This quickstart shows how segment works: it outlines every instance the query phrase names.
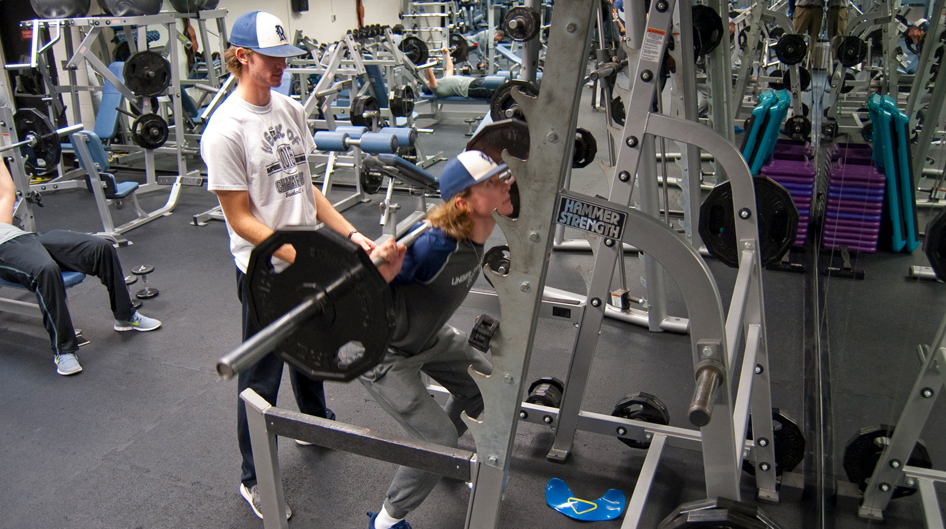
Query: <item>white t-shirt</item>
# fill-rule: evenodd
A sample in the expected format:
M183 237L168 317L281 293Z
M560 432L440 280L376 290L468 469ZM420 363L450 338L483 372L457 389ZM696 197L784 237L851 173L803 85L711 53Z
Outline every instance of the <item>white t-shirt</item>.
M213 114L201 138L201 155L208 168L208 190L213 191L249 191L250 213L274 231L289 226L313 226L318 223L316 206L307 158L307 154L316 148L308 128L302 106L290 98L274 92L269 104L261 107L249 104L234 91ZM245 273L253 245L236 234L228 221L227 226L230 237L230 250L239 269Z

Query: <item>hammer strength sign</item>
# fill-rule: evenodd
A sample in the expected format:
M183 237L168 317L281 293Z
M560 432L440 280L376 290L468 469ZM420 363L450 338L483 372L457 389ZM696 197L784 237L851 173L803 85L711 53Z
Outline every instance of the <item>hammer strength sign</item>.
M585 231L601 236L618 240L622 239L627 214L621 212L566 196L562 196L559 202L559 207L556 220L559 224Z

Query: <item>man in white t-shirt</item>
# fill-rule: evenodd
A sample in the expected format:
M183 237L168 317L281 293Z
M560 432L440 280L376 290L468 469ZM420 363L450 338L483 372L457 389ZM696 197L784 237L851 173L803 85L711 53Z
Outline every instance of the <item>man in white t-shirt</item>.
M208 189L216 193L227 221L231 249L236 265L238 296L243 306L243 341L259 332L249 316L244 279L251 250L275 231L288 226L315 226L320 222L345 236L375 256L380 255L388 263L380 267L381 274L390 282L400 269L405 249L391 240L377 247L353 227L312 183L306 155L315 148L302 106L298 102L270 90L280 85L287 57L303 55L305 51L290 44L283 23L274 15L258 11L245 14L237 19L230 34L230 45L224 55L227 68L239 81L237 88L214 113L201 139L201 155L208 168ZM250 387L275 406L283 368L283 360L272 352L239 376L238 393ZM258 517L262 517L244 402L238 398L238 439L243 459L240 491ZM304 413L332 419L335 415L326 406L322 382L311 380L290 366L290 377L299 410ZM296 250L287 244L275 253L275 257L289 263L294 261Z

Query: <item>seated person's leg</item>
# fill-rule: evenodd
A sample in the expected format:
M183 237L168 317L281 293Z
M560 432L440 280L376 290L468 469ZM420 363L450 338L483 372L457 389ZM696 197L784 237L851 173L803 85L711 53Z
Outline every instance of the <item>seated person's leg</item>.
M72 321L66 303L66 294L60 267L44 248L35 234L25 234L0 245L0 277L9 282L19 283L36 294L43 317L43 322L50 336L54 354L72 354L79 350Z
M37 235L38 239L56 262L63 268L98 277L108 290L112 313L117 321L128 321L135 313L125 284L121 264L113 246L104 239L87 234L63 230L53 230Z

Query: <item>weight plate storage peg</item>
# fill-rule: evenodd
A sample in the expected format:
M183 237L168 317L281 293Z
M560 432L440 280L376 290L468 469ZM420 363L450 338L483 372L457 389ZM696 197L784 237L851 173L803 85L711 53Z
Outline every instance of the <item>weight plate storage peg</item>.
M315 301L316 309L294 333L275 347L276 353L307 376L319 380L349 381L376 365L387 351L395 321L395 316L391 291L375 265L361 248L333 230L325 228L319 230L303 229L288 229L277 232L258 245L252 252L245 277L250 317L261 330L307 301ZM291 245L296 251L295 262L282 270L282 262L274 269L273 256L285 243ZM345 351L356 350L359 355L345 356Z
M855 36L845 36L838 44L836 48L836 55L840 63L844 66L850 68L858 65L866 58L868 47L866 42Z
M784 472L790 472L800 464L804 458L806 441L801 430L795 421L786 414L777 408L773 408L772 413L776 475L780 475ZM756 465L744 458L742 468L747 474L756 475ZM747 439L753 439L751 417L747 429Z
M724 30L723 22L720 16L715 9L705 5L694 5L692 8L692 18L694 51L696 56L701 56L710 53L720 44Z
M129 57L123 68L123 74L126 86L137 95L145 97L150 97L159 95L167 89L171 81L171 65L161 54L150 50L137 52Z
M398 45L398 47L414 65L418 65L426 63L429 58L429 52L428 47L424 41L414 36L405 36Z
M543 377L533 382L530 386L526 402L554 408L560 408L564 391L564 385L562 381L554 377Z
M31 140L32 144L25 144L20 147L21 155L25 158L24 162L27 172L33 175L44 172L54 167L59 163L61 152L60 138L49 119L44 115L35 109L25 108L16 112L14 116L14 126L16 130L18 141L24 141Z
M756 208L760 247L759 251L762 267L779 261L790 248L796 237L799 219L799 214L788 191L779 184L765 176L753 176L756 199ZM714 187L700 207L699 232L710 254L731 267L738 267L738 252L735 229L735 212L733 208L731 182L727 181Z
M512 40L520 42L531 40L537 36L540 28L540 20L539 15L532 7L514 7L507 12L503 22L503 27L505 32Z
M670 416L666 405L655 396L644 392L625 396L617 402L611 414L613 416L626 419L637 420L655 424L668 425L670 421ZM619 441L632 448L641 449L647 449L650 445L650 441L639 441L634 439L619 437Z
M139 116L134 122L132 126L132 137L135 143L142 148L151 149L156 149L164 145L168 139L169 129L167 122L158 114L150 113Z
M776 55L781 62L788 65L800 63L805 57L807 53L807 45L802 35L794 34L786 34L781 36L776 46Z
M492 97L490 105L490 114L493 121L499 121L511 118L515 118L525 121L525 117L512 95L513 89L518 88L529 97L538 97L539 90L537 86L527 81L519 80L514 79L506 82L498 88Z
M946 281L946 209L943 210L927 224L923 245L923 250L937 278L942 281Z
M858 485L861 491L865 490L883 451L888 445L894 433L894 427L887 425L881 425L863 428L846 443L842 464L849 480ZM929 453L922 441L917 440L906 465L916 467L929 469L933 466ZM916 492L916 488L899 486L894 489L892 498L898 498L911 495Z

